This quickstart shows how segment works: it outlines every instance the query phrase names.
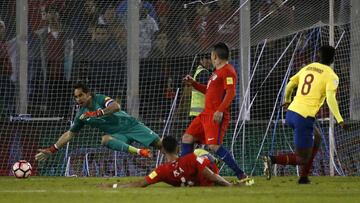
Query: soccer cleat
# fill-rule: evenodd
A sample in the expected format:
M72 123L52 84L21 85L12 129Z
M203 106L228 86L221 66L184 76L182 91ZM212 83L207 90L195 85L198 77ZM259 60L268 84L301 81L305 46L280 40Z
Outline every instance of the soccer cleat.
M233 181L233 184L238 185L239 185L252 186L254 183L254 179L244 174L240 177L239 178L239 179Z
M139 152L139 154L141 157L150 158L152 157L152 152L148 149L140 149Z
M308 177L300 177L298 181L298 184L311 184L311 182Z
M267 180L270 180L271 178L272 164L270 156L265 156L263 157L264 169L264 175L265 175Z

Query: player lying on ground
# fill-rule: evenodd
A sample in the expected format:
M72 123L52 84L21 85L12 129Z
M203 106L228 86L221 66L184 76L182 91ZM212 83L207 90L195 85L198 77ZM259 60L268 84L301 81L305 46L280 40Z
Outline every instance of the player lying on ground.
M302 68L297 74L292 77L286 87L285 94L285 101L284 106L287 107L286 118L287 123L294 131L294 142L296 150L296 153L292 153L273 156L267 156L263 157L264 163L264 172L269 180L271 177L271 169L272 164L291 165L301 165L300 179L298 181L299 184L306 184L310 183L308 176L313 160L319 148L319 142L314 144L314 140L313 136L315 116L326 99L328 105L331 111L334 115L338 123L341 127L346 129L348 127L344 122L339 110L336 98L336 92L339 82L339 78L338 77L330 66L334 62L335 49L330 46L322 46L319 51L320 62L312 63ZM297 87L296 95L293 101L291 103L291 97L293 89ZM320 139L320 134L316 128L315 134L315 138Z
M206 145L233 170L240 181L247 181L251 180L247 176L240 168L237 164L233 156L224 148L222 144L225 133L229 125L230 117L229 107L234 100L237 80L237 75L233 66L228 63L229 55L229 48L223 43L219 43L213 46L211 53L211 61L215 69L206 86L195 81L192 77L188 75L184 78L184 82L189 85L191 85L197 90L205 94L205 108L190 124L182 138L181 156L188 154L193 152L194 144L195 142Z
M107 184L103 186L108 187L118 188L131 187L146 187L152 184L160 182L164 182L170 185L175 186L212 186L216 185L223 186L230 186L234 185L230 183L218 174L219 170L214 162L210 161L212 155L202 152L199 153L203 156L196 156L193 152L179 158L177 154L178 154L178 143L174 137L168 136L163 139L162 144L163 146L162 151L165 155L166 163L159 166L152 172L142 180L135 182L119 185L121 184Z
M35 158L40 161L45 160L49 155L54 153L64 146L67 143L86 125L97 128L106 133L102 138L101 143L109 149L137 154L143 157L151 157L151 151L147 149L138 149L128 144L134 141L139 143L147 147L152 146L158 149L161 149L161 142L157 134L133 117L120 110L120 105L115 101L109 97L99 94L93 94L85 84L78 83L74 87L74 96L77 103L81 108L76 115L74 122L70 129L61 136L55 144L45 149L39 149L39 152Z

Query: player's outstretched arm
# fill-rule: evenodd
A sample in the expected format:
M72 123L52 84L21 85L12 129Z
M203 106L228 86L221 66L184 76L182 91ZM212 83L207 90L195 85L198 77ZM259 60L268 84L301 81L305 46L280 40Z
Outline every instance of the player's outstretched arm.
M111 187L114 188L125 188L140 187L146 187L150 185L146 180L147 179L142 179L144 180L135 181L137 182L132 182L125 184L112 184Z
M104 116L105 115L109 114L120 111L121 107L120 108L120 104L115 101L112 101L107 107L103 109Z
M348 125L344 124L344 121L340 113L338 105L336 98L336 91L334 90L327 90L326 93L326 100L330 110L333 114L339 125L344 128Z
M197 90L203 93L204 95L206 92L206 87L208 86L199 83L194 80L190 75L186 75L183 79L183 81L186 85L190 85L194 87Z
M50 155L55 153L67 143L70 141L75 134L76 133L70 132L72 131L68 131L62 134L62 135L55 144L50 146L50 147L43 149L38 149L39 153L38 152L35 156L35 159L39 161L43 161L47 159Z
M232 186L232 184L230 183L222 177L220 175L216 174L207 167L205 167L205 168L202 172L202 173L206 178L215 183L218 185L223 186Z
M111 114L120 110L120 104L115 101L111 100L109 105L105 106L107 107L103 109L99 109L95 111L90 111L85 113L80 116L80 120L83 120L87 118L96 117L100 117L106 115Z

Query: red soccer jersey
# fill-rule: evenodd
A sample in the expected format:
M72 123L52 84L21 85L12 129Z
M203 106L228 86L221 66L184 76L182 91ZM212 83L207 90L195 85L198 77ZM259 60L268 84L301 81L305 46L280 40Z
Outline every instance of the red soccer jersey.
M148 183L153 184L159 182L164 182L171 185L176 186L208 186L212 183L202 175L202 171L207 167L218 173L218 170L214 169L212 164L210 160L205 157L198 157L193 153L192 153L179 158L177 160L170 163L166 163L159 166L152 172L147 176L145 178Z
M204 113L212 113L216 111L224 112L225 116L229 114L229 106L231 103L233 98L232 96L231 101L224 101L224 98L226 91L230 90L235 93L236 84L237 80L237 76L236 72L234 68L231 64L227 64L221 68L214 71L208 82L205 97L205 108ZM223 102L228 103L226 107L222 104Z

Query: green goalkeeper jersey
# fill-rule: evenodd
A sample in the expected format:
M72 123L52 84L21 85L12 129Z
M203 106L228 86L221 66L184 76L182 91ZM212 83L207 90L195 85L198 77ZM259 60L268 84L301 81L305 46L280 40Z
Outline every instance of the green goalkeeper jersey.
M70 129L71 132L77 133L81 130L84 125L88 125L93 128L97 128L104 132L108 134L112 134L122 132L126 132L134 126L140 123L137 119L127 114L126 112L122 111L115 112L110 114L99 117L88 118L81 120L80 117L83 113L90 111L94 111L105 108L106 103L112 99L104 95L99 94L95 94L92 98L91 107L81 107L77 113L75 117L74 122Z

